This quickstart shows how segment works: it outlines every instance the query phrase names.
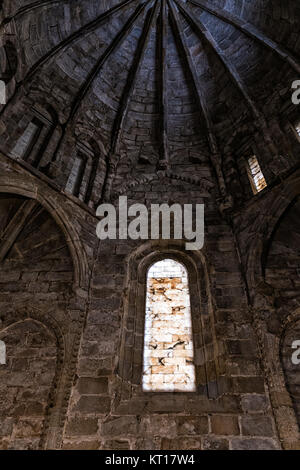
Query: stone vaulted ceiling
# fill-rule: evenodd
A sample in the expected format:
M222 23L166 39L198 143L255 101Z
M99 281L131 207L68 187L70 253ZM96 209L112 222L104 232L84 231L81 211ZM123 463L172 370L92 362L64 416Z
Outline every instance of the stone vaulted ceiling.
M56 110L63 131L55 152L59 152L65 144L68 135L88 135L94 137L108 161L128 165L152 165L159 169L185 162L201 163L211 160L217 171L219 155L230 150L234 128L259 130L267 128L270 116L281 113L290 94L290 84L300 74L299 4L292 0L126 0L56 0L41 1L12 0L2 2L3 31L18 38L16 46L19 65L13 83L10 87L8 104L2 108L2 118L24 96L41 101L40 96ZM8 152L9 143L1 145L2 150Z

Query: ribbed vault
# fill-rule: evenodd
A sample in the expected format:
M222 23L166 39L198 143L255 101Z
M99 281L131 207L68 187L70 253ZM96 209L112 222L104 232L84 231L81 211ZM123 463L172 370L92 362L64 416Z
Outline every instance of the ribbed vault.
M298 78L300 70L299 14L294 1L286 0L281 7L276 0L229 1L221 0L112 0L107 1L85 0L65 0L23 1L2 1L3 33L16 35L19 66L9 90L8 103L2 107L1 116L9 129L11 115L17 121L16 104L25 98L27 102L47 102L57 113L61 129L58 141L47 160L60 161L74 135L77 140L81 134L92 136L98 144L105 159L107 171L103 192L109 191L113 179L118 173L120 178L132 168L146 167L163 170L176 167L181 171L185 164L195 164L200 176L207 176L206 167L212 168L217 176L220 191L224 195L226 191L222 172L224 148L229 151L233 128L246 128L251 132L261 132L270 153L277 154L268 126L269 116L281 113L288 96L292 80ZM12 148L12 138L4 133L0 149L8 154Z

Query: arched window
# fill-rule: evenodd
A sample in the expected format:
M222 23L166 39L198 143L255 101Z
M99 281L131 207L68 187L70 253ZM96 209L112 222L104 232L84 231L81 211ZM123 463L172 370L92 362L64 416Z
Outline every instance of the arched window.
M4 341L0 340L0 365L5 365L6 363L6 346Z
M196 389L192 327L188 278L186 268L178 262L172 259L164 259L153 264L148 271L147 282L146 312L144 346L143 383L143 391L177 391L194 392Z
M257 158L255 155L254 155L249 158L248 159L248 173L253 192L255 194L259 193L261 191L267 187L267 184L265 178L263 174Z
M87 143L77 142L77 149L66 186L66 191L74 195L87 204L92 200L93 193L99 162L99 152L93 142Z
M67 183L66 187L66 191L72 194L78 198L82 193L83 180L85 173L87 160L87 156L82 152L77 152L77 153L74 159L73 164Z
M17 158L21 158L25 160L28 158L30 154L38 139L43 127L43 123L38 118L34 117L28 125L22 134L17 141L14 147L11 152L11 156Z

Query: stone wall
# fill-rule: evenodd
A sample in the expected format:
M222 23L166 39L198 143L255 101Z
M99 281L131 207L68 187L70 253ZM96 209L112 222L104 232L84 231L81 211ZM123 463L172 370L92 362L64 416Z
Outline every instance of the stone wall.
M0 366L0 378L1 428L0 449L21 450L28 449L35 450L39 448L41 436L45 425L45 418L53 390L57 361L57 346L55 336L40 323L32 320L25 320L14 324L3 331L0 331L0 339L6 343L6 365Z
M195 323L194 334L196 375L199 380L196 393L142 392L143 335L145 315L146 271L142 271L140 276L133 267L136 259L141 263L155 253L162 257L186 255L182 244L171 241L142 243L130 240L109 240L100 242L92 280L90 306L82 338L77 370L78 378L74 386L70 402L63 447L67 449L85 448L118 449L272 449L280 447L259 357L257 341L244 289L243 279L230 226L220 216L209 193L203 189L200 193L197 186L168 178L162 179L136 184L128 193L128 204L143 201L147 204L174 201L179 197L182 203L205 202L206 214L206 239L203 254L206 265L206 272L197 267L200 285L207 286L207 292L191 296L192 317ZM195 292L193 274L190 288Z
M99 242L93 234L97 220L84 211L69 197L61 195L59 207L72 212L72 224L82 228L81 236L90 264L94 260L93 273L90 277L89 297L85 330L80 330L81 343L78 360L72 361L75 367L64 393L68 401L68 392L74 383L66 417L59 426L60 431L64 427L63 448L95 448L168 449L183 448L197 449L280 448L267 388L261 367L251 311L244 293L243 272L238 262L235 244L231 229L217 211L208 192L202 190L206 211L206 240L204 254L206 273L197 268L201 284L208 281L206 293L191 296L193 322L199 313L200 325L194 331L196 377L200 377L196 394L168 393L143 393L141 389L141 373L128 387L118 368L121 360L121 342L124 332L132 367L140 363L136 370L141 370L143 353L142 342L143 334L137 336L131 349L131 316L125 324L128 296L136 278L128 269L133 255L140 252L142 260L159 249L160 257L184 253L183 247L174 241L147 245L148 253L142 251L143 244L137 241L113 241ZM136 185L129 195L131 201L154 200L153 196L157 192L157 201L173 199L177 192L183 202L201 201L198 186L168 179ZM18 444L12 440L22 432L32 436L31 431L12 431L18 428L13 416L8 416L6 436L3 445L37 446L37 437L21 438ZM25 263L17 258L27 244L21 238L5 262L2 269L7 266L4 276L7 290L8 274L14 271L8 263ZM60 300L64 298L67 291L75 308L73 294L67 290L65 274L62 280L47 280L47 289L42 296L46 306L49 290L49 282L53 282ZM5 227L22 201L14 197L10 202L6 196L3 200L2 223ZM34 236L42 255L44 243L40 244L39 239L47 240L39 220L37 228L26 228L27 236ZM5 171L9 171L10 181L19 181L19 189L25 170L8 163ZM29 298L29 284L24 284L21 291L16 279L13 284L19 297L17 315L23 315L20 295ZM52 200L56 192L40 181L38 193L49 193L48 201ZM143 302L142 292L146 293L146 275L140 286L139 300ZM51 221L45 217L47 235L51 239ZM55 260L48 248L45 253L47 264ZM5 291L6 309L14 293ZM42 426L42 415L28 417ZM25 272L34 272L35 266L32 262ZM8 323L15 318L13 305ZM34 185L37 177L27 173ZM202 384L209 383L210 389L205 391ZM77 301L77 308L85 308L83 303ZM51 441L50 448L62 445ZM26 307L26 317L34 314ZM194 293L193 274L190 287ZM46 317L55 313L48 309ZM146 309L140 309L142 319ZM98 249L97 255L93 257L94 249ZM35 290L41 284L35 281ZM20 418L21 425L27 415ZM59 268L63 268L60 257ZM50 273L48 264L44 268ZM213 399L213 391L217 393Z

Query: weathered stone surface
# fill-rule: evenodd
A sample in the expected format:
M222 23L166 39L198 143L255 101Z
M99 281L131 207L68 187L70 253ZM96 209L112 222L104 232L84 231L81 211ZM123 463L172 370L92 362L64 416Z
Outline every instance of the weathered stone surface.
M256 438L248 439L244 439L238 438L240 439L235 439L231 440L231 446L232 450L274 450L278 449L278 445L275 440L269 439L254 439Z
M102 430L103 436L112 436L132 435L136 435L138 431L138 422L136 417L132 416L124 416L120 417L112 418L103 422L102 426Z
M168 415L152 415L146 416L142 418L140 425L140 432L144 435L149 435L163 437L175 437L177 434L175 417Z
M130 448L130 443L129 441L124 439L124 440L106 440L102 448L104 450L129 450Z
M110 398L108 397L99 397L98 395L92 396L87 396L83 395L80 399L76 407L76 410L81 412L90 414L97 413L104 414L109 411L110 405Z
M63 446L63 450L97 450L101 449L101 441L97 440L87 440L82 439L70 442L66 441Z
M274 434L273 426L271 418L262 416L243 416L241 423L242 434L250 436L273 436Z
M201 440L200 438L192 437L181 437L183 438L171 439L163 438L161 444L161 450L179 450L177 449L186 450L201 450Z
M240 433L238 419L236 416L216 415L211 417L211 420L212 432L217 435L239 435Z
M241 401L243 410L247 413L265 412L268 406L268 402L266 396L264 395L250 394L252 395L246 395L242 397Z
M179 435L202 435L208 433L208 420L207 416L198 416L193 417L189 416L181 416L176 419L177 427Z
M98 419L96 418L89 418L73 417L67 422L66 431L66 436L75 436L92 435L96 433L98 429Z
M91 395L106 394L108 391L108 379L103 377L99 378L87 377L80 377L78 381L78 391L80 394L87 395Z
M229 441L226 439L219 438L215 437L204 437L202 441L202 449L205 450L214 450L212 451L219 450L228 450L229 448Z

